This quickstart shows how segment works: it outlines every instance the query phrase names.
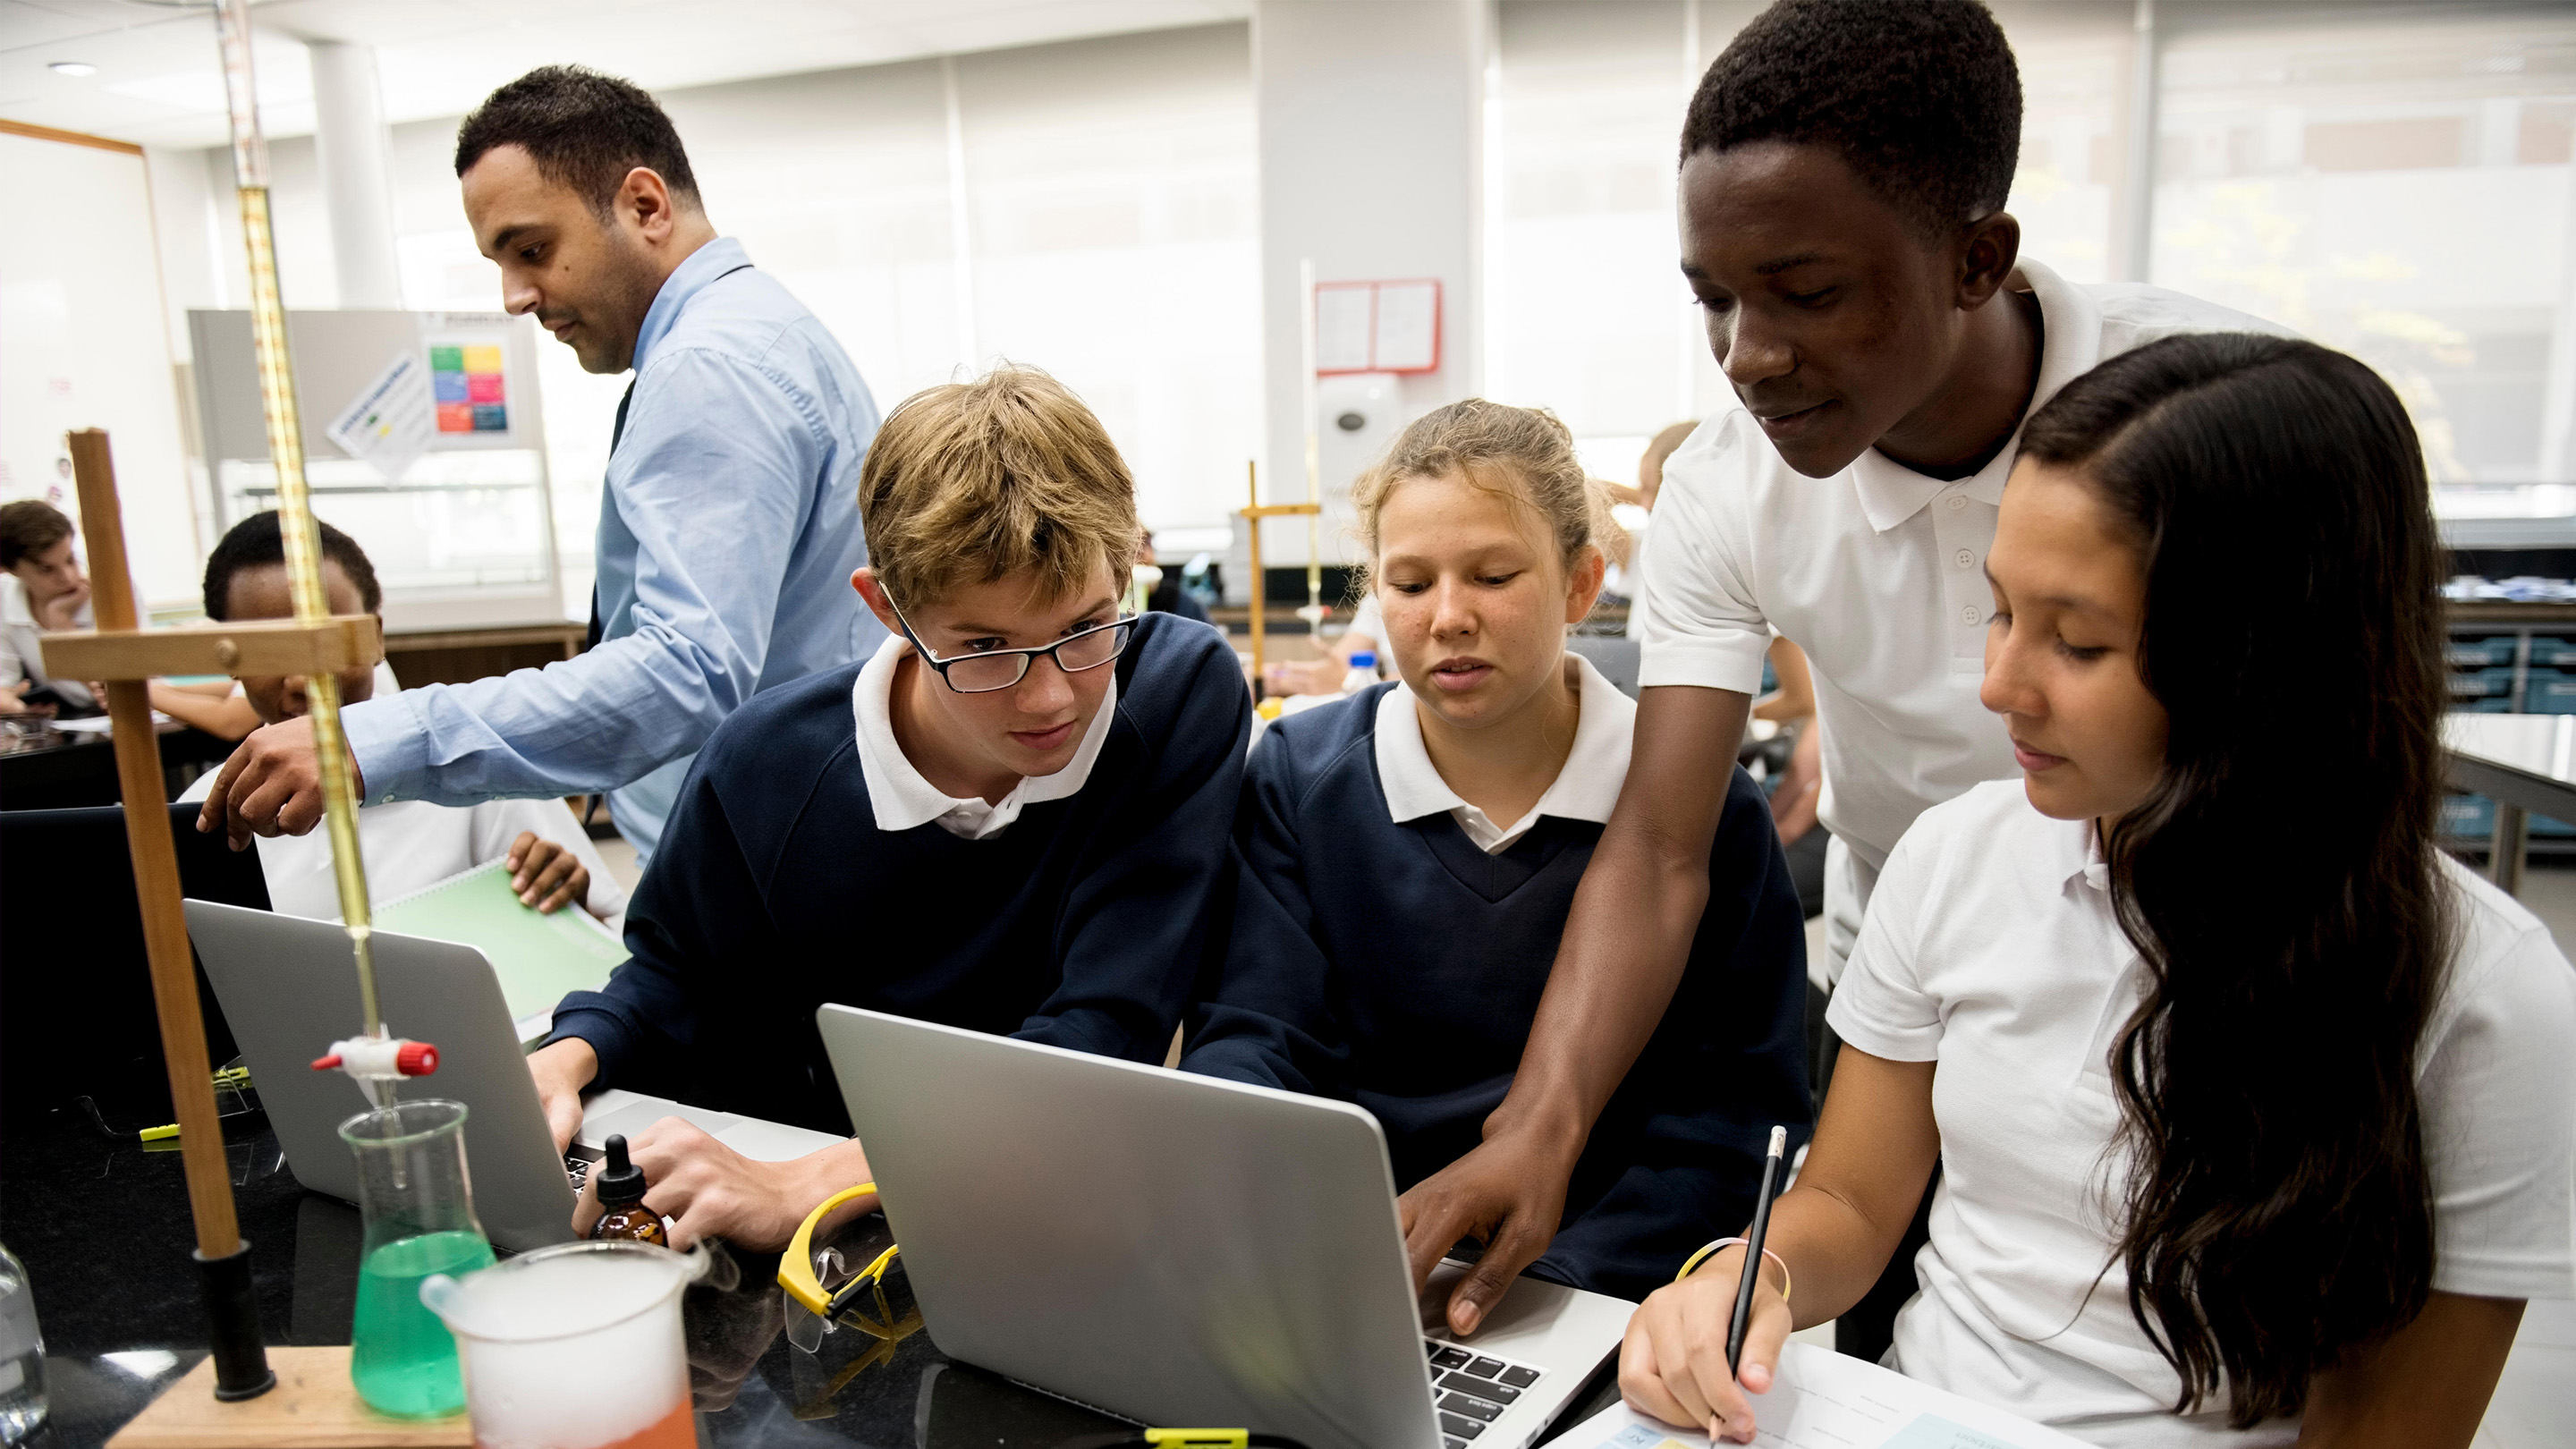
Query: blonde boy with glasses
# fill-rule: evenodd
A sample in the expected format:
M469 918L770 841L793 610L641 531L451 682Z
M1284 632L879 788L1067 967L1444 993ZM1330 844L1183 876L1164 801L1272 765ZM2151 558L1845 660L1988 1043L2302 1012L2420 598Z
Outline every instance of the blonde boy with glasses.
M817 1005L836 1002L1144 1062L1163 1058L1213 937L1251 713L1233 651L1216 629L1168 614L1128 617L1119 609L1139 531L1130 473L1092 412L1045 373L1011 367L914 396L888 416L864 463L859 502L871 561L851 582L892 635L867 662L762 694L722 725L699 756L628 914L628 960L602 991L567 996L530 1064L560 1146L578 1129L581 1092L619 1086L827 1131L850 1130L813 1018ZM786 1163L755 1163L674 1118L629 1144L677 1246L718 1234L746 1248L777 1248L824 1197L872 1177L857 1140ZM586 1190L575 1224L584 1230L600 1209Z

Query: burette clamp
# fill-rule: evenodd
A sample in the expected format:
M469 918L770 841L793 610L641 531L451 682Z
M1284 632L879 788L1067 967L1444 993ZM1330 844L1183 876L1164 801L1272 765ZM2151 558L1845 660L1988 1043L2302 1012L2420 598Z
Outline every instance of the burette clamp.
M434 1045L385 1035L355 1037L332 1043L329 1053L311 1063L315 1071L339 1070L358 1080L395 1080L432 1074L438 1067L438 1050Z

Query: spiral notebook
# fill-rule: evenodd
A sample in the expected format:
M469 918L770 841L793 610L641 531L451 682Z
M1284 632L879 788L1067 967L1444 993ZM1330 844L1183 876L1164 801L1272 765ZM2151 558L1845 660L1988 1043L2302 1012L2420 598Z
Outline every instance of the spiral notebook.
M545 915L521 903L513 891L507 860L497 859L375 907L372 924L381 931L470 945L480 951L492 965L523 1044L541 1038L549 1028L553 1007L570 991L598 989L629 955L621 940L576 904Z

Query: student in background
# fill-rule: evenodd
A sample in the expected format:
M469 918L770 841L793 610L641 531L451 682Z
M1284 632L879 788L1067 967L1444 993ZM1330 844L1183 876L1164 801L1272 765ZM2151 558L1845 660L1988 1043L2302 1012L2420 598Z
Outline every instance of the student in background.
M1830 1012L1845 1048L1810 1157L1773 1214L1740 1385L1765 1391L1790 1327L1831 1319L1878 1277L1938 1157L1944 1163L1915 1296L1896 1323L1896 1368L2108 1446L2399 1445L2460 1449L2475 1435L2528 1298L2576 1296L2567 1046L2576 1036L2576 978L2538 919L2438 849L2433 832L2443 775L2442 557L2418 440L2394 391L2354 358L2276 336L2222 335L2170 339L2124 354L2070 384L2029 420L1987 565L1994 604L1980 698L2001 719L2026 778L1982 785L1925 813L1892 854ZM1745 1253L1732 1247L1637 1314L1622 1352L1622 1391L1645 1412L1749 1441L1757 1424L1721 1347Z
M1663 1015L1697 929L1707 844L1726 806L1725 780L1774 634L1796 640L1815 673L1821 731L1828 971L1848 953L1880 864L1920 811L2015 769L2008 743L1972 689L1988 620L1980 575L2020 426L2030 411L2103 358L2179 332L2268 329L2257 319L2144 285L2075 286L2021 253L2019 223L2004 209L2021 145L2021 82L2000 26L1976 0L1875 4L1782 0L1740 30L1706 74L1681 129L1680 260L1735 396L1666 461L1650 539L1635 760L1619 810L1604 833L1512 1089L1477 1150L1416 1192L1438 1204L1417 1218L1420 1255L1470 1232L1495 1244L1451 1300L1451 1326L1466 1330L1515 1269L1542 1250L1562 1207L1557 1192L1591 1122Z
M361 847L374 899L388 901L495 859L507 858L521 902L544 913L576 904L614 925L627 898L562 799L496 800L460 809L417 800L365 806L358 814ZM204 609L216 622L293 617L278 514L257 513L234 526L210 554L204 577ZM256 842L273 909L281 913L336 920L342 912L326 833L303 836L262 837ZM326 602L335 614L378 613L382 594L369 560L352 538L330 525L319 523ZM308 712L303 680L271 677L240 680L243 699L263 723L299 718ZM338 676L343 701L356 702L393 687L390 668L381 663ZM180 796L181 801L202 801L217 779L209 771Z
M97 703L82 682L52 679L43 668L40 639L43 633L91 627L90 586L73 551L74 528L71 519L46 502L30 499L0 505L0 714L23 713L30 706L62 705L85 710Z
M1695 421L1670 425L1652 437L1638 462L1638 483L1633 487L1612 485L1611 495L1615 503L1633 506L1648 516L1646 525L1629 530L1630 538L1619 581L1630 605L1625 634L1631 638L1642 638L1648 606L1644 581L1652 512L1660 496L1665 462L1699 425Z
M1137 566L1152 570L1153 583L1145 602L1147 611L1170 613L1202 623L1212 623L1204 604L1183 589L1179 573L1164 570L1156 563L1151 530L1141 532L1136 561Z
M1627 773L1633 704L1566 644L1567 629L1588 615L1603 578L1593 497L1564 427L1547 414L1470 399L1418 419L1352 490L1399 680L1276 722L1252 753L1235 828L1243 865L1222 981L1196 1012L1183 1069L1360 1103L1384 1125L1398 1187L1408 1188L1473 1147L1508 1086L1580 878ZM1810 1115L1803 1066L1803 935L1798 908L1759 788L1739 768L1704 868L1709 897L1672 1007L1593 1129L1572 1178L1560 1231L1531 1271L1556 1282L1635 1299L1668 1280L1688 1253L1750 1214L1770 1126L1784 1122L1801 1141Z
M859 490L873 562L851 582L891 636L868 661L760 696L721 727L702 752L629 916L630 959L601 991L568 995L529 1065L560 1145L578 1128L582 1091L623 1085L820 1130L849 1130L813 1015L827 1000L1142 1062L1161 1063L1219 930L1251 705L1234 653L1217 631L1166 615L1122 616L1139 529L1129 471L1091 410L1044 373L1009 368L916 395L892 412L869 452ZM675 1247L709 1235L774 1251L823 1198L871 1177L858 1141L783 1163L754 1163L676 1118L632 1138L631 1155L653 1184L645 1205L672 1220ZM600 1211L586 1194L578 1227Z

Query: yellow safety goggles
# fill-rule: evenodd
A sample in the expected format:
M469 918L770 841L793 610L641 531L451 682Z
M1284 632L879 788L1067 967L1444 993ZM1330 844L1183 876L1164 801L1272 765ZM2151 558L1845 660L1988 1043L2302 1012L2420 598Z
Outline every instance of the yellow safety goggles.
M818 1277L812 1253L812 1238L821 1220L848 1201L877 1193L873 1181L846 1189L822 1201L802 1222L782 1257L777 1280L791 1299L829 1324L864 1293L880 1285L888 1268L899 1253L899 1245L888 1247L842 1287L827 1294Z

